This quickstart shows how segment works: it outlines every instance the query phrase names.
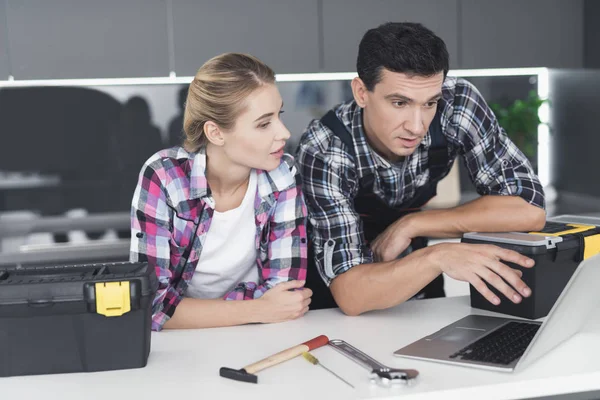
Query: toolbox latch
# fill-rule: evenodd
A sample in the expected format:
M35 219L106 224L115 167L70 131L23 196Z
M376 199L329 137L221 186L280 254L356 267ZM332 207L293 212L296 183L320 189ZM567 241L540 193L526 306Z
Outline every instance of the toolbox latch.
M599 253L600 253L600 234L593 235L584 237L584 254L583 259L586 259Z
M101 282L95 283L96 305L96 313L107 316L107 317L120 316L130 311L131 309L130 286L129 281L125 281L123 282Z

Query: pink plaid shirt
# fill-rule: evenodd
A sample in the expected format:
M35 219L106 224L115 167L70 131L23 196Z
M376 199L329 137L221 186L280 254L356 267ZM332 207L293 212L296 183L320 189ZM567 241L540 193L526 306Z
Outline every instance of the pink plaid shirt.
M153 302L153 330L161 330L163 325L174 313L176 307L182 299L201 256L203 245L212 220L215 203L205 177L206 159L204 152L189 153L179 146L158 152L147 161L142 168L132 202L131 218L132 234L130 261L146 261L155 267L160 286ZM307 250L306 221L307 212L300 186L300 180L292 156L285 154L279 167L271 172L257 170L258 186L255 207L257 262L260 279L260 283L242 282L223 298L230 300L243 300L259 298L269 289L281 282L297 279L304 280L306 276Z

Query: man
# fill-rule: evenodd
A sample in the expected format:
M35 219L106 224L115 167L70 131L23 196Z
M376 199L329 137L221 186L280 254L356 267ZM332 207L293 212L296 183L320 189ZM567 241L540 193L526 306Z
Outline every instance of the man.
M522 272L507 266L505 261L530 268L534 261L517 253L494 246L447 243L426 247L426 237L457 237L468 231L528 231L541 229L545 223L544 196L542 187L526 157L508 138L476 88L465 80L446 77L449 67L449 56L444 42L426 27L414 23L387 23L367 32L360 43L357 62L358 77L352 81L353 101L338 106L320 120L313 120L302 137L297 152L312 233L312 252L309 256L307 285L314 290L312 309L339 306L347 315L357 315L366 311L391 307L412 298L444 297L442 271L456 279L468 282L492 303L499 304L501 300L487 285L492 286L516 304L532 293L521 279ZM471 178L481 197L469 203L451 209L418 211L435 194L437 182L448 173L457 155L462 155Z

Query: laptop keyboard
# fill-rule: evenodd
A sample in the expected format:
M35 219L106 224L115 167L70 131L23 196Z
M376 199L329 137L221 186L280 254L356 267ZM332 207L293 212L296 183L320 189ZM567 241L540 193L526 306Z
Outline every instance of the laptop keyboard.
M536 324L516 322L509 322L498 329L451 355L450 358L458 358L465 360L475 361L506 365L518 358L523 354L531 341L540 327L540 325Z

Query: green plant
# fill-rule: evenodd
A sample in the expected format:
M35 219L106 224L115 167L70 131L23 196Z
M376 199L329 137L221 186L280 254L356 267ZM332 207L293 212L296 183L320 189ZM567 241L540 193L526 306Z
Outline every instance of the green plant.
M508 136L528 158L534 166L537 166L537 128L540 123L538 112L539 107L547 101L540 98L535 91L531 91L526 99L517 99L512 104L507 107L503 107L498 104L490 104L490 107L495 114L500 125L506 132Z

